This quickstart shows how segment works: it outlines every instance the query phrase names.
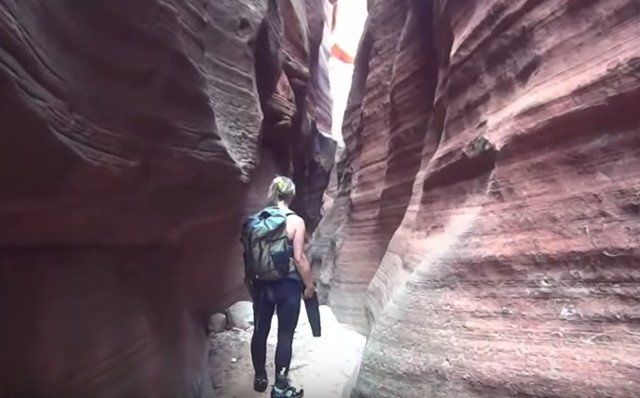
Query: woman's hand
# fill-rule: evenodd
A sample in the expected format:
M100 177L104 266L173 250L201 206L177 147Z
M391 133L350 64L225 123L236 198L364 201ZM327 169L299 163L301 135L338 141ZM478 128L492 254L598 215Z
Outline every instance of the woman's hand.
M310 286L306 286L303 295L304 299L309 299L311 298L316 294L316 290L314 286L312 285Z

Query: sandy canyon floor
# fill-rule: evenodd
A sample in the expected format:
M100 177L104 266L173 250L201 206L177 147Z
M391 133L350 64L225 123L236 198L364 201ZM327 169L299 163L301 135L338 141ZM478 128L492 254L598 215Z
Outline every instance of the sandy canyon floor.
M321 398L342 397L346 386L350 381L360 359L366 338L338 322L329 307L321 305L322 336L316 339L312 335L303 304L295 336L290 376L293 385L304 389L306 398ZM229 398L238 398L269 397L270 388L264 393L258 393L253 390L253 371L250 352L250 343L253 327L245 330L238 328L210 334L210 373L216 397ZM267 370L272 384L274 367L273 361L276 343L277 329L277 319L274 315L272 327L268 342Z

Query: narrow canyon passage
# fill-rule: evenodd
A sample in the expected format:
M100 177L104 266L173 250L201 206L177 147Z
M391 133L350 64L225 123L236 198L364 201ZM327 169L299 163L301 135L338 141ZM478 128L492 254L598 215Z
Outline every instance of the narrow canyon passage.
M640 398L640 15L639 0L148 0L142 1L0 0L0 354L0 397L254 397L248 344L252 326L228 321L217 331L211 317L246 299L239 231L243 219L264 205L268 185L276 174L290 176L298 187L292 208L307 222L308 251L323 308L323 338L312 338L303 314L294 343L294 381L304 387L308 397L404 398Z
M347 397L351 390L366 338L347 326L338 322L328 306L320 306L320 314L322 322L322 337L313 337L303 305L294 340L290 377L291 384L304 390L306 398ZM210 365L209 369L215 396L233 398L257 398L268 395L253 391L253 377L254 373L250 353L250 342L253 328L249 302L239 302L247 306L234 305L231 310L234 314L231 324L227 324L225 330L212 331L209 336L210 348L209 355ZM271 383L274 383L274 366L273 361L277 339L278 323L274 316L267 352L267 370Z

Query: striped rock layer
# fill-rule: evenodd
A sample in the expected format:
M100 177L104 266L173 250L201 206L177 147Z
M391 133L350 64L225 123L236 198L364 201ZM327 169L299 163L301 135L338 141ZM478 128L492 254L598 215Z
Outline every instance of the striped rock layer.
M318 58L325 20L322 2L297 0L201 0L97 1L0 0L0 279L0 397L205 397L213 394L207 371L206 323L209 313L225 305L231 291L240 288L241 259L238 244L238 229L243 216L263 204L268 184L276 172L294 175L304 194L298 208L302 215L317 215L331 165L333 144L320 133L331 123L327 70ZM273 161L284 150L295 151L295 156Z
M370 334L352 397L550 397L559 398L634 397L640 395L640 144L640 3L634 0L450 0L416 1L371 1L370 16L356 61L356 73L344 126L346 152L337 169L334 202L315 235L320 248L314 252L325 297L340 319Z

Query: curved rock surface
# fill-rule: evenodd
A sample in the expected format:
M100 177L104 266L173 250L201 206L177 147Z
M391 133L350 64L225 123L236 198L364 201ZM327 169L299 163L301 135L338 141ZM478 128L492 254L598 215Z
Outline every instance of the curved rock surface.
M373 1L366 30L356 62L356 75L345 122L346 160L338 166L338 196L318 231L336 231L320 253L328 300L339 318L370 332L353 396L358 397L416 397L636 397L640 390L640 328L638 308L640 297L640 210L640 38L640 4L631 0L591 1L482 1L440 0L431 2Z
M152 0L147 2L0 0L0 282L0 352L0 396L137 396L182 397L208 396L212 393L207 372L206 331L209 314L229 304L231 291L240 290L237 235L240 218L260 205L273 173L293 174L310 198L322 194L331 165L317 161L334 148L315 128L331 122L324 117L330 105L323 81L327 79L316 50L322 40L323 14L314 1ZM281 147L295 148L297 155L279 163L272 160L279 152L266 139L275 133L269 122L288 118L293 121L278 142ZM285 33L274 36L265 54L257 49L266 26ZM320 203L309 198L297 205L302 215L318 215ZM266 99L272 96L271 82L278 82L281 108L270 109ZM313 175L308 188L301 179ZM308 95L313 81L316 94Z

